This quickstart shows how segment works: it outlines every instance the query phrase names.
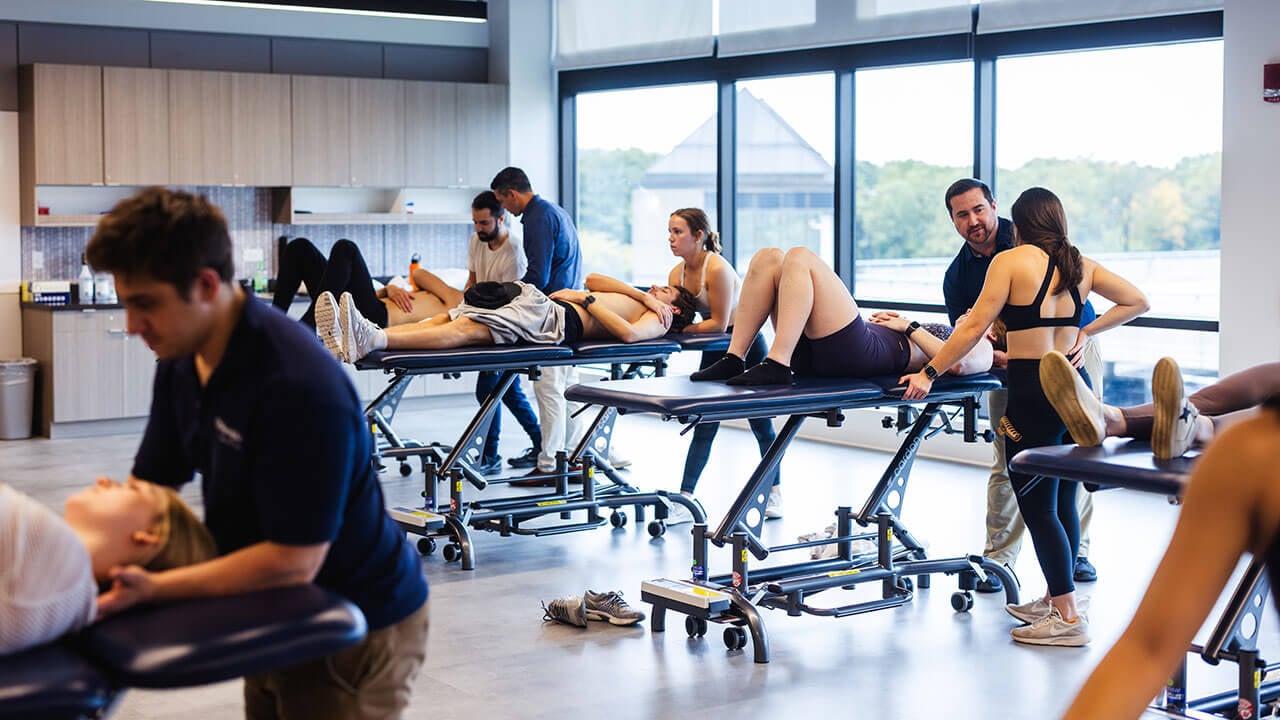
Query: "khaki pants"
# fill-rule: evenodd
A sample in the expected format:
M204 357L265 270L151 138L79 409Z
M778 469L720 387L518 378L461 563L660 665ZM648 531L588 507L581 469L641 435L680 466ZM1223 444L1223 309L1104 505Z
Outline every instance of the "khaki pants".
M994 460L988 482L987 494L986 537L984 556L1000 563L1014 566L1022 544L1025 528L1008 475L1003 436L998 434L993 441ZM1093 495L1080 484L1077 495L1077 508L1080 520L1080 543L1077 553L1079 557L1088 557L1090 538L1089 530L1093 512ZM1103 370L1097 339L1090 339L1084 350L1085 356L1084 369L1089 373L1095 394L1101 399ZM993 425L1005 414L1007 407L1007 390L1001 389L988 393L988 409Z
M284 669L244 678L245 715L248 720L393 720L400 718L411 697L411 684L425 661L425 645L429 621L428 602L398 623L369 633L363 641L354 646L330 656Z

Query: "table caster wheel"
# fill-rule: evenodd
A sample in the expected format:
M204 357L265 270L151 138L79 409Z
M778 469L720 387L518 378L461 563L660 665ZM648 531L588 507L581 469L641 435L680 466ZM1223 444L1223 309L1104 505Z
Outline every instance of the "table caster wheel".
M435 539L429 538L422 538L417 541L416 545L420 554L424 556L428 556L434 553L437 547Z
M609 520L612 527L617 528L621 528L626 526L628 522L628 516L624 513L615 511L610 514Z
M462 555L462 549L460 544L456 543L450 543L443 548L443 557L446 562L453 562L459 560Z
M685 627L687 635L691 638L699 638L704 636L707 631L707 622L705 619L687 616L685 622Z
M973 594L969 591L957 591L950 596L951 605L956 612L967 612L973 608L974 604L974 599Z
M725 629L723 633L723 640L727 649L731 651L745 648L747 644L747 634L745 629L741 627L732 626Z
M665 534L667 528L665 523L659 520L654 520L648 523L647 528L648 534L652 537L656 538Z

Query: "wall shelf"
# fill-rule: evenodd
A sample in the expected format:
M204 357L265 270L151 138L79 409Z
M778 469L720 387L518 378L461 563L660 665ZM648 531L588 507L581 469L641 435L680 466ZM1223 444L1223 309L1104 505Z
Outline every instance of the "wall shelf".
M477 189L443 188L403 188L287 187L272 189L272 218L275 223L296 225L427 224L462 224L471 222L470 203ZM413 213L405 211L412 205Z

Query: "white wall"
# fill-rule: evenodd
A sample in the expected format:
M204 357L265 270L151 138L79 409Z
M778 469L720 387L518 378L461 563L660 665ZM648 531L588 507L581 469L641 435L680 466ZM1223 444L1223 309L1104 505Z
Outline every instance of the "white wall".
M558 88L552 60L554 44L553 21L554 4L551 0L490 0L488 5L490 21L490 82L508 83L510 114L510 163L525 170L537 194L559 202Z
M1280 62L1280 3L1275 0L1226 0L1224 12L1224 77L1221 275L1221 370L1223 375L1255 364L1280 360L1280 242L1280 217L1277 213L1277 192L1280 187L1280 105L1262 101L1262 65Z
M0 18L16 21L221 33L336 39L373 42L476 47L485 47L488 43L488 24L303 12L284 10L176 4L143 0L0 0Z
M21 272L19 217L18 130L18 112L0 112L0 360L21 356L21 327L18 288Z

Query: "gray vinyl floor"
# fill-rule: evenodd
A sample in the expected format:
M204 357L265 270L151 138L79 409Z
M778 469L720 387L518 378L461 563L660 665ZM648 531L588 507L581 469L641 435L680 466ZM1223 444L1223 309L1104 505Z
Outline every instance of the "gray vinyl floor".
M686 525L652 540L641 525L538 538L476 533L477 568L468 573L434 555L422 563L431 586L433 616L427 665L417 680L408 718L555 718L606 715L612 718L743 717L823 717L825 713L871 718L1055 718L1128 621L1172 529L1177 510L1160 497L1112 491L1097 496L1091 555L1101 579L1080 589L1091 596L1092 645L1083 649L1029 648L1012 643L1001 597L980 595L972 613L954 613L948 603L955 579L940 577L905 607L837 620L764 611L773 662L755 665L748 651L727 652L715 626L705 639L686 638L681 616L671 615L665 634L592 622L587 630L543 622L539 601L588 589L621 589L637 606L642 579L687 576L691 555ZM886 454L798 440L784 462L785 518L767 523L765 541L776 545L829 524L836 504L858 505L890 459ZM986 472L983 468L920 459L914 468L903 517L908 529L928 542L931 557L945 557L981 551ZM100 474L127 475L138 437L0 442L0 477L52 506ZM641 489L677 489L687 441L676 425L629 415L618 423L619 448L635 462L626 474ZM120 719L198 717L214 720L241 717L239 683L233 682L189 690L128 693L114 716ZM713 520L721 516L757 458L754 442L746 431L723 428L699 493ZM402 410L396 424L412 437L447 441L457 435L471 410L460 406ZM383 475L388 502L411 505L421 487L421 475L403 479L393 471ZM1192 694L1230 687L1233 668L1191 667ZM1028 543L1016 567L1027 593L1043 592L1043 581ZM519 431L507 430L502 451L511 456L523 450ZM834 605L850 602L849 593L831 590L814 600ZM727 550L712 548L712 572L728 569ZM1277 647L1273 622L1264 629L1264 646ZM198 503L194 483L184 493Z

